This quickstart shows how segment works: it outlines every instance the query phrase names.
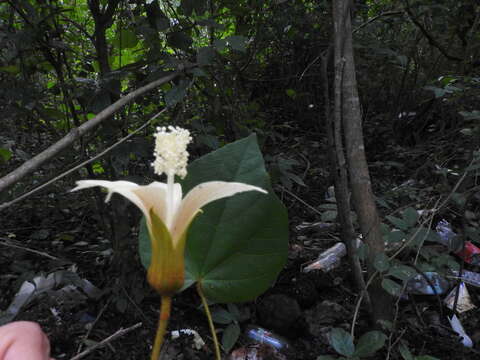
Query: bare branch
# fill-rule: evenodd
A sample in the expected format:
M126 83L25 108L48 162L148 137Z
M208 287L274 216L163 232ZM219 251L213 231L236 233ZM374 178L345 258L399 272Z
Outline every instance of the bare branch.
M0 179L0 192L4 191L27 175L34 171L43 164L65 149L72 145L78 139L98 126L102 122L121 109L125 105L143 94L172 80L182 72L178 71L152 82L124 96L103 110L94 117L80 126L72 130L63 138L20 166L16 169Z

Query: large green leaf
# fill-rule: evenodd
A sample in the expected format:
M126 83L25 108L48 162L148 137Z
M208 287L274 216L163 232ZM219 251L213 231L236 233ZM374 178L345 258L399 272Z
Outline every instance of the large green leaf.
M203 213L196 217L190 228L187 242L186 257L187 280L201 282L206 296L219 302L237 302L250 300L263 292L270 286L285 263L288 249L288 221L286 209L274 194L255 135L225 146L191 163L188 169L188 175L183 184L183 188L185 192L202 182L215 180L241 182L258 186L268 190L268 195L255 192L242 193L229 198L217 201L206 206Z
M286 209L274 194L255 135L225 146L191 163L188 169L188 175L182 185L185 194L199 183L216 180L248 183L266 189L268 194L253 192L242 193L229 198L216 201L204 207L202 213L197 216L189 229L186 252L186 287L196 282L201 282L205 295L209 298L218 302L238 302L250 300L263 292L270 286L285 263L288 249L288 221ZM140 253L143 265L148 268L151 254L148 231L142 222L139 239L140 243Z
M116 33L116 35L113 41L113 43L117 48L122 49L132 48L136 46L137 45L139 40L133 30L126 28L127 29L122 29Z

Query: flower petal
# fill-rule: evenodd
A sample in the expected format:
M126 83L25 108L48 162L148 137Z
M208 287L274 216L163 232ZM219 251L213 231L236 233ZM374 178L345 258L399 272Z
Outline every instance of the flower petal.
M160 182L154 182L145 186L141 186L135 189L134 192L141 200L146 208L152 208L155 213L168 228L168 224L166 224L167 200L167 191L168 187L167 184ZM174 215L181 203L182 193L181 184L175 183L173 187L173 206L172 211Z
M135 194L134 190L140 188L140 185L132 182L124 181L117 181L95 180L81 180L76 182L77 186L70 191L74 191L81 190L87 188L99 186L106 188L108 191L108 193L105 201L108 202L110 199L113 193L117 193L125 197L135 204L149 218L149 209L145 205L143 201L139 196Z
M177 246L178 241L186 230L196 214L202 207L209 203L219 199L232 196L238 193L249 191L258 191L264 193L268 192L258 187L242 183L234 182L211 181L200 184L195 187L185 196L177 213L174 219L173 225L173 229L171 229L172 239L174 246Z

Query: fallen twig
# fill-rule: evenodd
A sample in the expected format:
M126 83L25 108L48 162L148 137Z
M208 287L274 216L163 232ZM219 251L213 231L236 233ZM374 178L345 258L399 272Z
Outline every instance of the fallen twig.
M113 334L96 344L88 348L87 349L71 358L70 360L79 360L98 348L106 345L117 338L122 336L142 326L141 322L138 323L130 327L125 329L121 328Z
M0 241L0 245L2 245L8 247L14 248L33 253L41 256L46 257L52 260L60 260L60 259L51 255L47 253L32 249L14 244L9 241L9 240L2 238L0 238L1 239L7 241Z

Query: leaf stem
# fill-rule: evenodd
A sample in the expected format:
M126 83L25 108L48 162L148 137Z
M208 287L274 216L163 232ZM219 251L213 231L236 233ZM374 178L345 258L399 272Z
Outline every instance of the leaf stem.
M154 344L151 355L151 360L158 360L160 353L161 348L164 340L164 337L170 316L171 310L171 300L172 300L171 296L161 296L161 309L160 313L158 326L155 339Z
M221 360L221 356L219 344L217 337L210 310L206 299L203 293L202 287L200 282L197 282L196 288L199 295L202 301L203 306L206 314L213 340L215 349L216 360Z

